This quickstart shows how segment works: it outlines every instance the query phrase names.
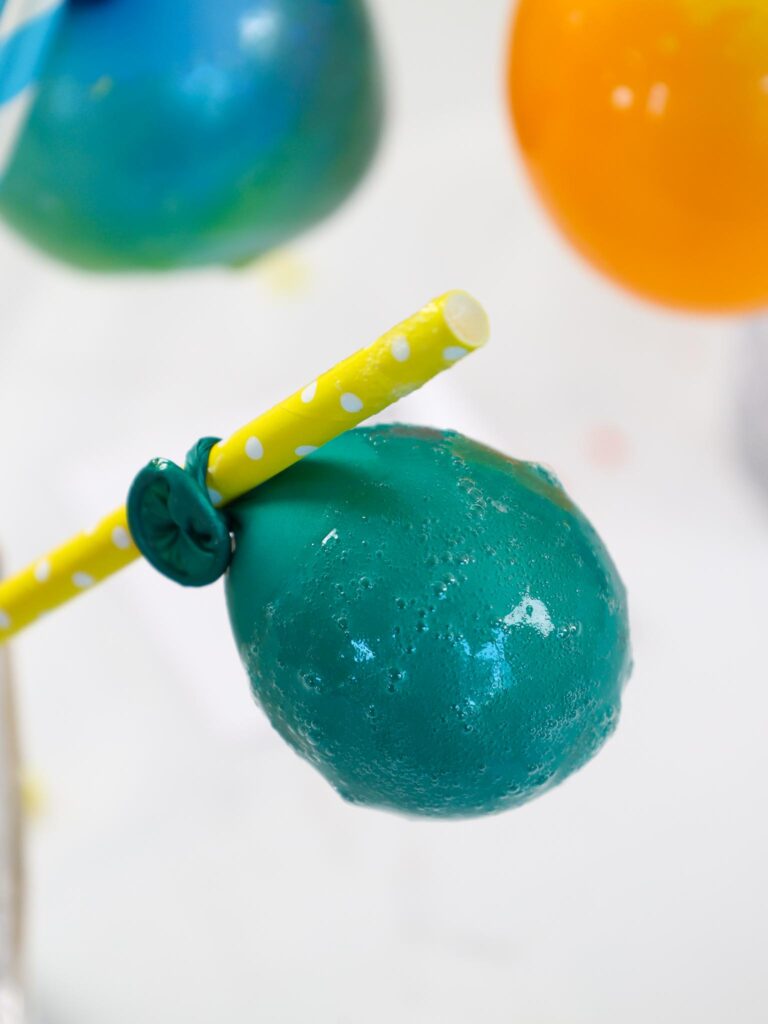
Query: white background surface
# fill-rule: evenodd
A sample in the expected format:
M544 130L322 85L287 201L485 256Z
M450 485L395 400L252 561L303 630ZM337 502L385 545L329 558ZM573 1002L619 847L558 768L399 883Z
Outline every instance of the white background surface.
M515 455L550 463L605 537L630 589L637 665L618 734L596 761L558 791L525 808L490 820L448 824L415 822L348 807L274 735L254 708L229 637L221 593L184 593L140 565L42 624L14 644L28 762L43 787L44 807L32 827L30 969L41 1024L204 1024L246 1021L331 1024L648 1024L763 1024L768 1018L768 908L766 799L768 708L765 649L768 507L739 464L732 423L741 325L658 314L601 283L563 248L531 200L510 140L501 99L500 70L507 0L376 0L390 89L390 128L374 172L344 212L297 244L279 268L138 280L91 278L45 263L3 232L0 236L0 415L4 437L0 537L13 569L120 501L134 472L152 455L179 456L201 434L225 433L450 286L466 287L485 301L495 326L492 346L399 407L397 417L462 429Z

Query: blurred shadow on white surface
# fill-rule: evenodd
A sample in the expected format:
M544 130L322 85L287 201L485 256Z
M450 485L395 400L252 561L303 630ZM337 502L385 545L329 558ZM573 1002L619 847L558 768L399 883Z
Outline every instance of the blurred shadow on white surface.
M746 331L741 355L742 359L740 385L740 415L739 419L740 437L744 456L747 464L768 498L768 317L755 318Z
M10 665L6 649L0 646L0 1023L5 1024L21 1024L23 1011L21 946L22 932L22 850L20 796L20 777L15 702Z

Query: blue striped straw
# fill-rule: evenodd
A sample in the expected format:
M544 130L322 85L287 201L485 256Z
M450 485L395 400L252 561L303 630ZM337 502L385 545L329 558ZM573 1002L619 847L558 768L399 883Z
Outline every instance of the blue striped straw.
M46 53L54 37L66 0L0 0L0 175L9 163L18 137L35 94L35 88Z

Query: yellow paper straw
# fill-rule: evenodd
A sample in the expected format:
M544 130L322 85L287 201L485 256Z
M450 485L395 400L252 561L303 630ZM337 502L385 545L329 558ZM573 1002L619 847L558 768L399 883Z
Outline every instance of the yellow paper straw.
M465 292L453 291L434 301L368 347L362 349L214 447L210 452L207 483L214 505L226 505L287 468L314 450L415 390L487 342L489 331L487 316L479 303ZM105 518L91 532L83 533L0 584L0 645L40 617L101 582L141 556L129 533L126 510L122 507Z

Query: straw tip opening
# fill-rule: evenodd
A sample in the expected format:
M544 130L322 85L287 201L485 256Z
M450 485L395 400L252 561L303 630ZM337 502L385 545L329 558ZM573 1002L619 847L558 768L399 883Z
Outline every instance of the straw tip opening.
M461 290L454 290L447 295L443 309L445 320L450 330L461 343L472 349L476 349L485 345L490 337L490 324L488 316L482 305L470 294Z

